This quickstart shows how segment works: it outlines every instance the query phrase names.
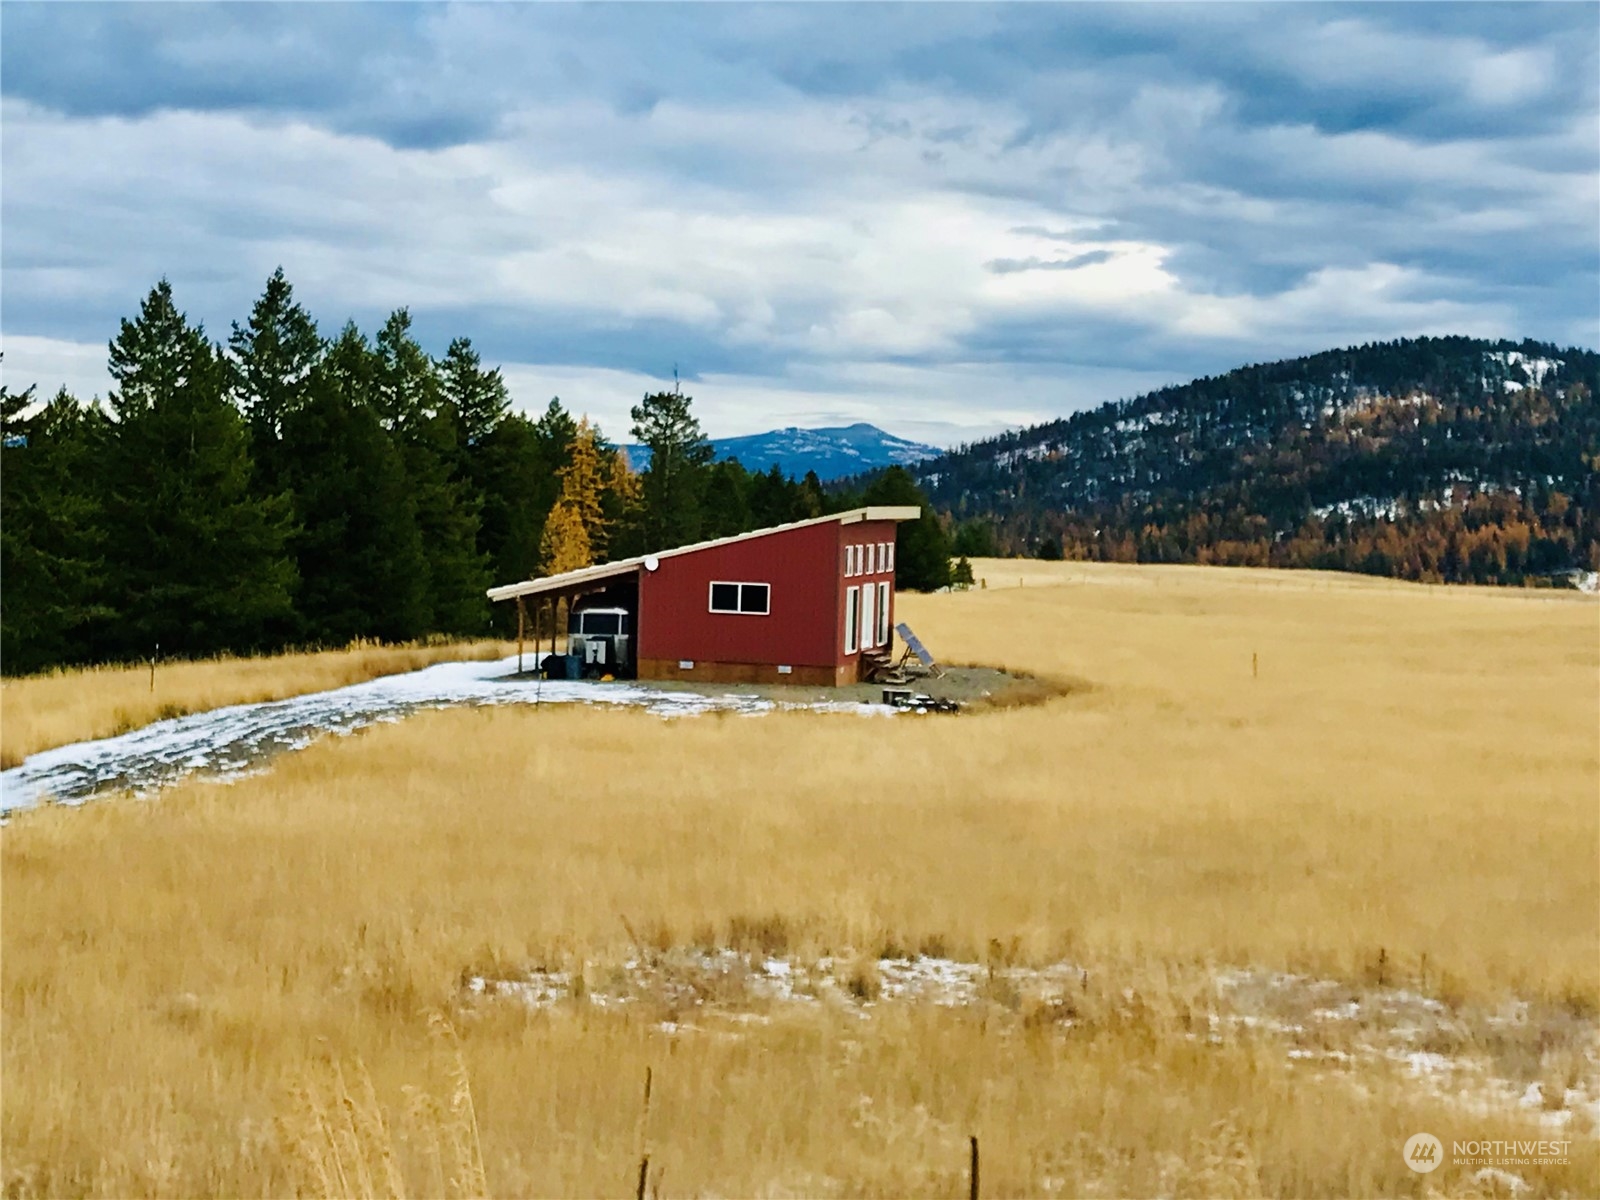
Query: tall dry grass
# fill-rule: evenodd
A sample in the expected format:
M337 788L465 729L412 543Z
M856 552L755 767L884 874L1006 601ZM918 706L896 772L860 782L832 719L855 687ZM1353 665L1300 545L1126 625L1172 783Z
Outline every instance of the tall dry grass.
M153 674L147 665L75 668L0 680L0 769L16 766L34 752L77 741L112 736L164 719L236 704L264 702L359 683L385 675L415 670L441 661L494 659L514 652L514 643L474 641L392 646L359 643L342 650L160 663Z
M712 717L663 722L640 713L558 709L437 712L282 758L271 773L229 785L190 783L154 800L22 813L3 836L4 1185L14 1195L326 1194L284 1122L344 1095L387 1144L324 1121L328 1143L395 1170L368 1171L371 1190L435 1194L425 1121L407 1124L409 1098L458 1094L428 1014L456 1021L488 1190L508 1196L631 1192L639 1158L639 1082L653 1067L650 1186L665 1195L946 1194L961 1190L968 1134L981 1137L986 1195L1385 1195L1482 1191L1466 1172L1412 1175L1397 1148L1420 1128L1448 1138L1529 1136L1531 1116L1454 1109L1375 1062L1333 1072L1292 1063L1268 1031L1208 1042L1202 980L1224 963L1411 985L1466 1005L1522 996L1539 1008L1593 1017L1600 929L1597 608L1580 602L1205 570L1143 571L1070 565L1051 583L902 600L901 614L942 658L1006 664L1094 685L1043 705L952 718ZM938 951L962 958L1081 962L1108 1003L1069 1029L985 1010L880 1009L869 1022L822 1006L731 1029L665 1032L661 1011L462 1004L465 977L511 978L531 964L595 970L655 947L751 943L797 955ZM1584 1194L1600 1170L1586 1133L1568 1165L1525 1172L1536 1194ZM308 1093L305 1079L331 1061L345 1074ZM435 1104L437 1137L463 1126Z

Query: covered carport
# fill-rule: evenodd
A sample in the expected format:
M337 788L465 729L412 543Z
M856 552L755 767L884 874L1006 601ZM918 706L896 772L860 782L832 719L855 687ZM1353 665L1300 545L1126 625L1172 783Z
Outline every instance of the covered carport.
M638 618L638 575L642 559L629 559L489 589L488 598L495 602L515 600L517 607L518 673L523 672L525 647L531 632L535 656L540 652L539 617L549 611L549 653L556 654L563 626L561 618L563 608L569 618L580 599L599 593L615 594L619 606L630 609L636 630Z

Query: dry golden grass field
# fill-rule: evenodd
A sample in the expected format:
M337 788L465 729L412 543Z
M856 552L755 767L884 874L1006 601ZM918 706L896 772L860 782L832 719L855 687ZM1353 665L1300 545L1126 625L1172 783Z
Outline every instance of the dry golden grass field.
M3 1182L6 1196L635 1195L641 1159L652 1196L966 1196L969 1135L980 1139L983 1196L1592 1196L1600 1189L1595 1080L1600 1058L1600 606L1580 596L1422 587L1316 574L982 561L982 590L902 598L900 614L944 660L1004 665L1079 685L1046 703L943 717L792 714L671 719L579 708L455 710L322 742L252 778L16 815L3 838ZM1454 1140L1562 1139L1565 1162L1484 1167L1448 1158ZM967 973L971 993L901 994L898 972L928 966ZM1428 1175L1407 1168L1400 1146L1419 1130L1441 1138L1448 1161Z
M364 645L345 650L272 656L161 663L153 674L146 665L62 670L0 681L0 769L16 766L32 753L71 742L111 736L163 719L235 704L268 701L357 683L385 675L415 670L440 661L499 658L509 652L507 642L483 641L404 646Z

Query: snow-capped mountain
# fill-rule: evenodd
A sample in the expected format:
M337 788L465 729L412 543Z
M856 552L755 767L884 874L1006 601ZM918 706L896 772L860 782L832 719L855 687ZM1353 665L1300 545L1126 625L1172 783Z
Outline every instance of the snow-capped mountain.
M775 462L784 474L799 479L812 470L824 481L896 464L913 464L943 453L939 448L896 437L870 424L858 423L847 426L810 429L790 427L758 434L712 440L717 460L735 459L750 472L767 471ZM633 468L641 470L649 464L649 449L633 444L623 446Z

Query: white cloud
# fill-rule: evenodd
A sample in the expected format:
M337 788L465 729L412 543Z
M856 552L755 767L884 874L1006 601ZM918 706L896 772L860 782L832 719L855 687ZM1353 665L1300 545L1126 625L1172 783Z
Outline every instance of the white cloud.
M109 335L159 275L172 279L181 305L220 338L279 263L325 328L402 305L471 336L491 324L521 398L536 407L557 391L621 436L628 406L659 380L590 362L636 363L677 337L706 426L724 436L807 419L879 419L899 432L945 442L1129 393L1136 380L1170 382L1218 365L1429 331L1551 335L1593 313L1592 298L1506 297L1489 262L1566 256L1592 275L1600 187L1592 103L1526 134L1418 135L1400 124L1330 133L1302 100L1275 119L1244 121L1239 76L1209 68L1205 48L1225 39L1257 73L1286 72L1304 89L1347 100L1355 93L1497 113L1549 96L1566 60L1548 45L1495 45L1486 37L1391 29L1377 16L1325 18L1308 9L1137 9L1113 18L1152 34L1187 28L1199 49L1168 72L1074 54L991 88L967 88L899 67L892 51L940 45L964 22L975 34L1005 30L1001 10L879 14L905 41L838 53L880 63L877 86L806 91L783 80L833 38L797 10L732 10L695 46L681 87L665 76L625 104L652 64L652 46L615 34L590 39L581 10L547 9L548 27L461 5L422 18L440 67L404 99L379 89L361 105L446 116L473 105L492 137L438 149L405 148L355 132L351 115L157 109L139 118L71 118L15 98L3 101L6 326L8 376L26 364L85 393L104 392L103 343L87 354L70 339ZM1171 370L1101 373L1076 360L1110 361L1137 343L1145 366L1167 354ZM990 271L992 264L1077 260L1073 269ZM369 57L360 78L386 80L398 69ZM739 363L739 374L706 374L707 360ZM201 66L217 47L189 42ZM678 49L695 37L666 22Z
M8 389L20 392L31 385L36 386L36 399L47 400L64 386L70 394L84 400L108 395L112 384L107 368L108 351L105 343L90 344L37 336L7 335L0 342L0 350L4 356L0 363L0 378Z

